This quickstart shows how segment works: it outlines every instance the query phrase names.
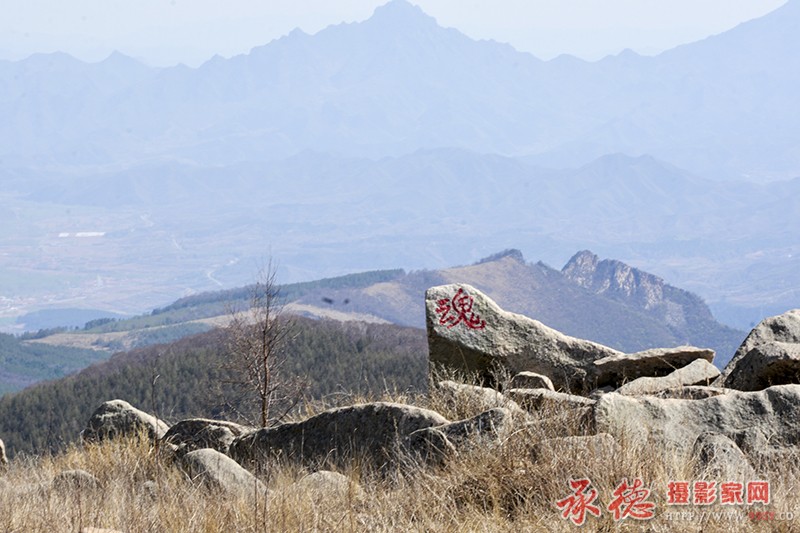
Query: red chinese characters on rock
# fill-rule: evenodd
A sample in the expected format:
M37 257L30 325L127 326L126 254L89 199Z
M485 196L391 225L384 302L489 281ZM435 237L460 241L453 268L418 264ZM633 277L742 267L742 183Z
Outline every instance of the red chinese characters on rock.
M480 330L486 328L486 321L473 312L474 298L465 292L463 288L459 288L455 295L451 298L445 298L437 300L437 307L435 311L439 316L439 324L445 326L449 329L463 323L467 328L471 329Z
M593 487L590 491L586 492L592 482L586 478L570 480L569 483L574 492L555 504L558 508L563 510L561 516L565 519L570 519L574 524L579 526L583 524L586 518L587 512L597 517L600 517L600 508L592 503L597 497L599 493Z

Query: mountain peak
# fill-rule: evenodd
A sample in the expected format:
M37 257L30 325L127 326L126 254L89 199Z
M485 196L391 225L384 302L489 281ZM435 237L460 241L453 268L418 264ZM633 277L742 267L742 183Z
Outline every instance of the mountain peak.
M476 265L488 263L498 261L504 259L508 257L522 264L525 264L525 260L523 255L521 251L517 249L507 249L500 252L491 255L481 259L476 263Z
M372 16L369 20L376 22L384 22L395 25L424 24L436 24L435 19L424 12L419 6L412 4L406 0L391 0L385 4L380 6L375 9Z

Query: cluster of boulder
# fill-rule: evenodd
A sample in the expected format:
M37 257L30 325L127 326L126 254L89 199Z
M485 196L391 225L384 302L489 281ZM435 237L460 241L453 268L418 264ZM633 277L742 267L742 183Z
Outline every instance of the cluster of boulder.
M689 453L698 460L712 456L707 448L724 446L753 462L786 452L800 440L800 309L764 320L750 333L722 372L712 365L714 351L689 346L653 349L629 355L590 341L570 337L528 317L504 311L485 295L469 285L455 284L430 288L426 295L426 317L431 363L464 371L493 386L499 371L512 374L504 394L529 410L556 405L586 419L585 434L607 434L627 442L645 442L676 454ZM479 319L482 328L469 327Z
M327 410L304 420L261 429L228 422L197 418L169 425L121 400L106 401L92 414L81 437L89 443L124 435L146 435L169 453L190 480L214 490L238 494L268 494L268 490L256 476L271 460L292 461L315 472L286 490L305 490L307 494L361 496L361 489L350 479L327 469L344 469L355 461L380 471L412 464L441 464L462 451L479 447L488 450L507 439L518 422L557 438L539 439L534 455L544 458L571 450L593 450L598 456L616 454L620 442L642 442L673 454L689 454L708 468L723 469L727 474L746 471L763 459L784 453L800 441L800 309L765 320L752 331L722 373L712 365L714 351L689 346L653 349L629 355L599 344L565 335L525 316L503 311L489 298L469 285L446 285L429 289L426 296L427 324L431 365L442 365L478 377L479 385L440 381L436 397L443 407L471 405L473 415L453 421L432 410L390 402L375 402ZM90 487L94 482L82 473L69 472L64 477ZM558 433L568 418L578 429L574 434ZM0 440L0 469L6 467L5 454Z

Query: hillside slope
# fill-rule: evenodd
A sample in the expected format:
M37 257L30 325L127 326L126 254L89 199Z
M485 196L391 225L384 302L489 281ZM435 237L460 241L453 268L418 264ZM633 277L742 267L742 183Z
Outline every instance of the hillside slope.
M110 360L96 364L74 375L57 380L38 384L23 391L0 398L0 435L12 455L20 452L35 453L58 450L77 439L89 416L101 403L109 399L122 398L169 421L195 416L241 418L251 416L256 402L234 402L235 412L222 400L236 397L227 383L232 377L224 367L227 357L225 334L222 330L214 330L169 344L157 345L115 355ZM410 390L421 391L427 388L427 347L424 330L393 326L299 319L296 332L288 349L290 360L289 373L307 380L307 398L319 398L337 393L344 399L350 395Z

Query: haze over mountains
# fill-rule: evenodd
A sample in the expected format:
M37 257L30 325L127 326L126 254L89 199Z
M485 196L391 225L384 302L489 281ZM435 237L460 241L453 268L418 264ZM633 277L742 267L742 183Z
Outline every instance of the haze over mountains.
M3 316L45 305L80 305L139 312L193 291L246 283L258 258L278 257L286 282L378 268L436 268L473 261L499 248L520 248L530 257L558 265L584 247L631 263L702 295L723 320L743 328L764 316L798 306L800 201L800 120L796 94L800 73L800 2L792 0L775 12L725 33L651 57L627 53L590 63L566 56L545 62L500 43L471 40L454 29L446 29L405 0L392 0L365 22L332 26L312 36L299 31L231 59L215 58L198 68L152 69L120 54L91 65L62 54L37 55L18 62L0 62L0 237Z

